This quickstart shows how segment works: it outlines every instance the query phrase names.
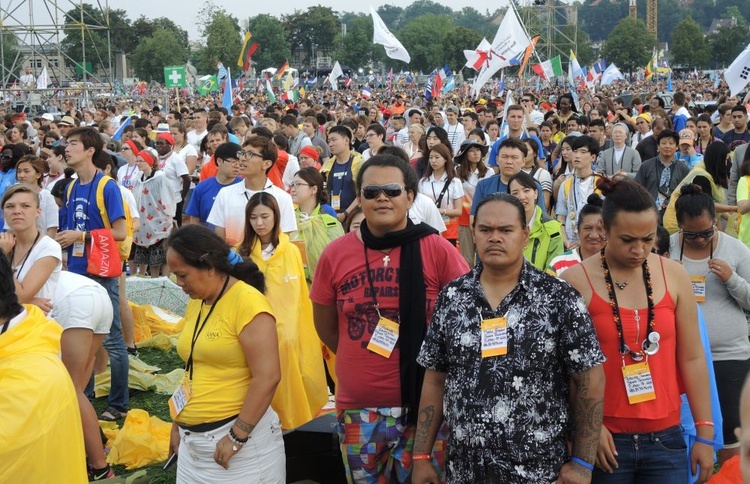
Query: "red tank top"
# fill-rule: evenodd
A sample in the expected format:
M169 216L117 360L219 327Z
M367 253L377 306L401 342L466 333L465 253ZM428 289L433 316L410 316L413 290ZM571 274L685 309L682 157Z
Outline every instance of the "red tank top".
M678 379L676 353L676 330L675 305L669 293L665 278L665 295L655 306L655 329L660 335L660 348L658 353L647 358L653 380L656 398L650 401L630 405L626 391L622 372L623 358L619 353L619 340L610 302L600 297L594 288L584 267L584 271L592 291L592 296L588 309L594 324L601 348L607 359L604 364L606 380L603 423L611 433L647 433L662 430L680 423L681 390ZM634 310L620 306L620 312L625 342L631 349L640 348L647 331L648 317L648 308ZM625 366L637 363L629 355L624 357ZM637 310L640 317L640 324L636 327L635 316ZM661 263L662 273L664 278L664 267Z

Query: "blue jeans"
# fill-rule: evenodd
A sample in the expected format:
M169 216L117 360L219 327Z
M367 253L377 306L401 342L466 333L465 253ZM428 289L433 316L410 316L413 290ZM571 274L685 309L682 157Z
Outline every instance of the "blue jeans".
M614 443L618 454L616 458L618 466L611 475L596 467L592 477L592 483L621 484L684 484L690 481L686 471L688 462L686 450L687 448L681 427L675 426L659 432L640 434L612 434Z
M128 376L129 372L129 361L125 344L122 334L120 318L119 305L118 278L101 278L85 274L89 278L95 281L106 289L113 307L113 319L109 334L105 336L102 343L109 356L111 372L111 386L108 398L108 405L122 412L127 411L129 396ZM94 386L94 379L93 375L86 389L86 395L92 395Z

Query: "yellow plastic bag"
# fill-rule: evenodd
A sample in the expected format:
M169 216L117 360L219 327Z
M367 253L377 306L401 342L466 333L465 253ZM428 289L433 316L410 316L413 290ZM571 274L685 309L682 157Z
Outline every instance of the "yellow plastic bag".
M171 423L165 422L156 417L149 416L148 412L138 409L134 409L129 411L122 428L110 443L110 452L107 458L108 464L124 465L128 471L164 461L168 458Z

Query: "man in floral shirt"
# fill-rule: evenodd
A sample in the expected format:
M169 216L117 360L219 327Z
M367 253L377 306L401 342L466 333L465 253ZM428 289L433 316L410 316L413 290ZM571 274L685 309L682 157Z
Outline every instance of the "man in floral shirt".
M561 482L590 482L601 428L604 390L603 356L583 300L569 285L535 269L522 257L529 233L523 207L517 199L506 194L494 194L485 198L477 208L473 232L481 262L469 273L449 283L441 292L417 362L426 368L413 456L414 461L413 480L415 484L438 482L436 472L429 460L420 456L427 453L444 418L450 431L446 457L447 482L549 482L559 478ZM575 383L574 395L570 395L570 380ZM573 452L568 452L567 441L571 439Z

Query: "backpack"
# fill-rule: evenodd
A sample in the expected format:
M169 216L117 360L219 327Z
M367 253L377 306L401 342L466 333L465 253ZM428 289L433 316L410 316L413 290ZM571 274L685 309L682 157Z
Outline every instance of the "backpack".
M127 261L129 257L132 248L134 231L133 220L127 201L123 198L122 201L126 224L126 236L124 240L120 241L116 241L121 261ZM106 209L104 198L104 189L108 181L115 181L110 177L105 175L99 179L96 190L96 204L99 209L101 218L106 229L111 229L111 224ZM68 184L66 195L66 204L69 202L73 187L77 183L77 179Z

